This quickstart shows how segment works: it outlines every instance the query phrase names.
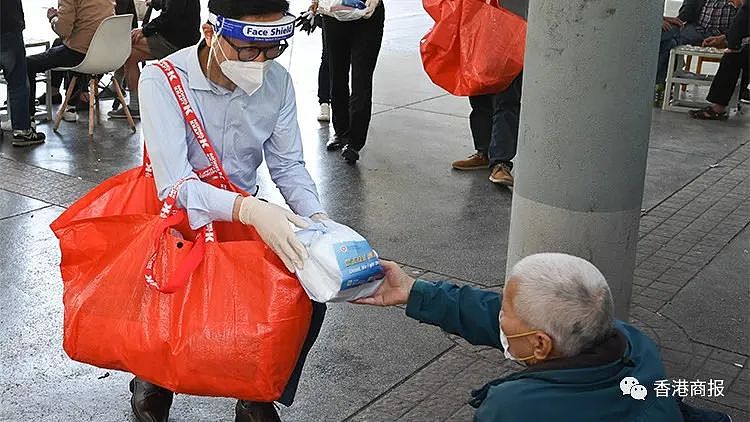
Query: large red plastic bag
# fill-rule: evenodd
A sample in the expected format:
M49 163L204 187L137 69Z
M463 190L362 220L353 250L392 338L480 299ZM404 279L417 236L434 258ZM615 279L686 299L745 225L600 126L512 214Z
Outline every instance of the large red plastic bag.
M238 223L216 222L197 231L189 229L185 211L173 208L179 187L175 185L165 203L160 202L148 162L142 166L127 171L103 182L75 203L50 225L59 240L62 254L61 269L64 286L64 349L72 359L104 368L124 370L175 392L269 402L280 397L295 366L310 325L311 303L297 280L252 228ZM197 173L214 174L209 182L239 193L239 189L228 182L218 161L209 160L215 167ZM198 123L189 125L200 139L205 134L183 95L181 108ZM201 144L208 156L216 156L208 140ZM170 82L181 88L181 81L171 73Z
M373 295L382 283L383 270L380 265L377 253L361 235L349 227L329 220L317 223L312 223L309 228L297 231L296 236L308 251L309 257L302 269L296 269L296 273L303 287L311 299L320 302L333 302L350 301Z
M493 0L490 4L480 0L422 0L425 9L435 21L433 28L422 38L420 48L424 69L434 83L454 95L467 96L499 93L506 89L522 70L527 26L525 20L497 4Z

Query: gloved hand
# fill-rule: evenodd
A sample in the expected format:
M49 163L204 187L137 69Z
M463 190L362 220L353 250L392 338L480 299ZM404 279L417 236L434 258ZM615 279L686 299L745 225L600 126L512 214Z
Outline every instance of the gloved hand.
M301 31L307 32L309 36L317 27L317 22L315 18L315 12L311 10L307 10L309 11L302 12L298 18L296 18L295 26Z
M373 14L380 2L380 0L366 0L365 3L366 7L366 11L363 17L365 19L369 19Z
M277 205L262 201L252 196L242 198L238 216L241 223L254 226L254 227L263 240L281 259L290 272L294 272L295 267L302 269L308 256L306 250L296 237L289 223L301 228L306 228L310 225L301 217Z

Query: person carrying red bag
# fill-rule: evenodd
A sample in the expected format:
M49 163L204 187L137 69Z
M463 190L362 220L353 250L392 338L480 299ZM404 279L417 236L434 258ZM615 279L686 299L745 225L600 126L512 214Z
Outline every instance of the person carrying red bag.
M175 99L171 79L157 66L147 66L141 75L139 91L144 138L160 199L164 199L175 184L182 180L176 205L185 209L192 229L198 229L213 221L233 221L253 226L263 240L281 259L290 272L303 267L307 256L305 249L295 236L291 225L304 228L308 225L300 215L321 221L327 217L318 197L316 186L305 167L297 118L294 88L289 73L273 60L281 55L287 47L287 39L293 35L294 19L288 12L289 5L286 0L208 0L209 22L201 26L205 38L196 46L188 47L165 58L174 67L190 106L200 120L222 166L231 183L246 192L256 194L257 169L265 158L270 174L292 211L258 199L221 189L194 177L196 169L210 168L212 164L185 120L185 112ZM132 409L138 421L167 421L173 392L136 377L130 383ZM279 402L288 406L292 404L306 356L318 335L326 310L326 305L313 302L311 324L298 361ZM236 421L280 421L273 403L239 400L236 406Z

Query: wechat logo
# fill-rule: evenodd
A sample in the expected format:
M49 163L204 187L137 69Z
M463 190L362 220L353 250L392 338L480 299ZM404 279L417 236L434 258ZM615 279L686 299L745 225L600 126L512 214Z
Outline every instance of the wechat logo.
M645 400L648 393L647 388L639 383L637 379L633 377L625 377L620 383L620 388L623 395L627 395L631 396L634 400Z

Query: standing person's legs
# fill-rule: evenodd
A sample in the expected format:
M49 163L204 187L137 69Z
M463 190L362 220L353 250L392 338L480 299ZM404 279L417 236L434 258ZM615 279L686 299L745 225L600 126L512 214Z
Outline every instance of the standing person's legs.
M492 134L488 154L492 170L489 180L495 183L509 186L513 186L513 178L510 172L513 166L512 160L515 156L517 149L521 98L522 74L519 74L505 90L493 96Z
M330 103L331 99L331 84L329 66L328 50L325 31L322 32L322 45L321 62L318 74L318 99L320 104Z
M491 165L500 163L504 163L512 168L512 160L516 154L518 139L521 99L522 74L519 74L505 90L492 96L493 105L492 124L492 133L488 151L488 155Z
M325 33L328 53L331 89L332 121L336 136L327 143L327 150L334 150L339 149L349 142L350 134L350 124L349 101L350 97L349 84L349 76L351 61L351 22L341 22L329 16L323 16L323 29Z
M27 72L29 84L29 94L28 109L31 116L35 114L36 86L35 80L37 74L58 67L72 67L78 65L84 59L85 54L69 49L66 45L62 45L53 47L42 53L26 57L27 63Z
M14 130L29 130L30 126L31 118L28 107L29 99L29 91L26 67L25 52L23 37L21 32L2 33L0 40L0 68L2 68L3 75L8 85L8 107L10 112L12 128Z
M459 170L473 170L486 169L489 165L489 161L487 157L492 130L492 123L493 107L492 94L487 94L483 95L469 96L469 102L471 107L471 111L469 115L469 124L476 152L465 159L455 161L451 163L452 168Z
M8 106L11 116L11 127L13 131L13 146L29 146L44 142L46 135L36 132L31 126L31 117L28 112L29 94L29 84L28 80L23 36L21 32L8 32L0 35L0 67L8 85Z
M325 31L322 31L322 46L321 63L319 67L318 78L318 98L320 109L317 120L323 122L330 122L331 118L331 109L330 105L331 99L331 86L328 53ZM322 17L318 15L314 18L320 20L320 26L322 26Z
M355 161L359 158L355 153L363 148L366 142L367 134L372 113L372 101L373 77L382 41L385 15L382 1L369 19L361 19L354 22L351 56L352 70L352 92L349 106L350 112L351 138L348 146L352 153L349 158L345 157L349 161Z

